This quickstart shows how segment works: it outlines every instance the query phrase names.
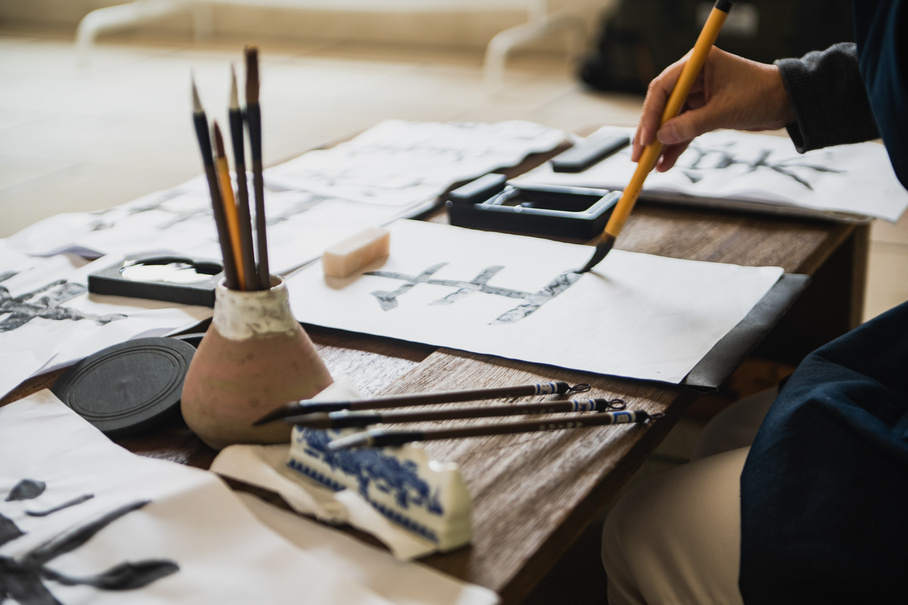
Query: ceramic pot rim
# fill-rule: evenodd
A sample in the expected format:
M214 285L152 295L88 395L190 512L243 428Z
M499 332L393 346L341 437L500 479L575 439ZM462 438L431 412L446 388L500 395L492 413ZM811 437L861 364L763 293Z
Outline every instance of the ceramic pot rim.
M227 289L222 279L215 290L215 304L212 325L223 337L232 340L243 340L257 336L268 336L276 334L294 332L299 329L299 325L291 312L288 293L285 282L279 276L272 276L272 286L269 290L247 291Z

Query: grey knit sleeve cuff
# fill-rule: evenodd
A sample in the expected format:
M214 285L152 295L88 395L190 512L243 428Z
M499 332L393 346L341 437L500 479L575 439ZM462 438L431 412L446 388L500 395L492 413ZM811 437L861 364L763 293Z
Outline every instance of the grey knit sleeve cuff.
M860 76L854 43L840 43L826 50L812 52L799 59L782 59L775 62L780 70L784 85L794 108L797 121L785 127L799 152L835 145L853 143L879 138L878 129L873 117L866 90Z

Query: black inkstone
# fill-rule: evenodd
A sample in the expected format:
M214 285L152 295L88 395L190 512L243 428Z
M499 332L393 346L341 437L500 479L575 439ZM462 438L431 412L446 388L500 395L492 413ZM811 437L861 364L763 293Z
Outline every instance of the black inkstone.
M51 389L59 399L109 437L119 437L145 428L163 420L178 411L184 378L195 349L191 344L176 339L159 337L137 339L105 349L75 364L60 377Z

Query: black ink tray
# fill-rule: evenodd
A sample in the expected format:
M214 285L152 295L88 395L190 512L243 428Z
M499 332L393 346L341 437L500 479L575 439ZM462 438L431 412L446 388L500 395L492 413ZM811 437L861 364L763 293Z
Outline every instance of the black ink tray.
M213 307L215 297L214 292L217 284L223 276L223 266L217 261L156 254L145 254L128 258L123 262L88 275L88 289L90 293L122 296L194 305Z
M493 173L479 178L449 192L446 197L446 205L451 225L489 230L584 239L590 239L600 234L620 196L620 192L589 188L539 185L529 186L519 186L509 183L504 175Z

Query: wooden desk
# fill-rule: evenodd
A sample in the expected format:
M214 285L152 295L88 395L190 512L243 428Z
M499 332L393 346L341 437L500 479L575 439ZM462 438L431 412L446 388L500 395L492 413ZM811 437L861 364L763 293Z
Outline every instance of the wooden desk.
M425 444L433 458L459 463L474 500L473 545L448 554L429 557L425 562L444 572L497 591L506 603L519 603L583 531L669 431L696 394L676 386L613 378L311 327L309 332L332 373L351 375L364 395L384 394L517 384L546 380L591 383L594 397L623 397L631 407L667 414L662 420L639 426L574 430ZM856 325L861 315L869 225L827 223L642 205L635 210L617 243L617 248L674 257L749 265L778 265L788 272L810 274L815 280L801 300L767 341L762 353L795 363L807 351ZM118 442L137 453L207 468L215 455L178 420L167 426ZM56 374L33 379L0 401L5 404L53 383ZM601 343L620 347L622 343Z

